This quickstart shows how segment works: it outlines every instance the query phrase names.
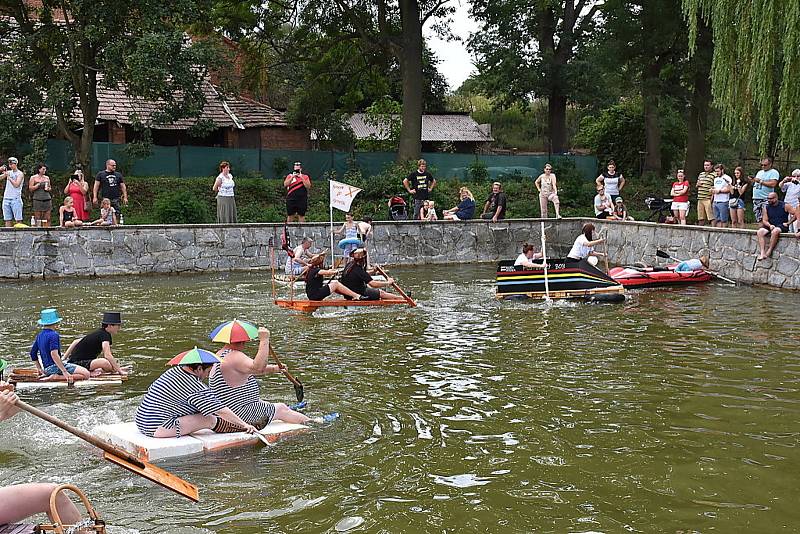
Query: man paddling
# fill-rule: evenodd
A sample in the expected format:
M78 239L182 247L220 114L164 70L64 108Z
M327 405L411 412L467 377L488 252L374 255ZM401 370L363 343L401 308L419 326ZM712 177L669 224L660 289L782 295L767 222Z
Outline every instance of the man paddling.
M382 281L373 279L366 269L366 250L363 248L358 248L351 253L352 259L345 268L340 280L344 286L357 293L367 298L364 300L379 300L406 301L403 297L390 293L378 288L392 286L394 282L392 278Z
M113 355L111 350L112 336L118 333L121 327L121 312L104 312L100 328L84 336L73 341L68 348L64 356L68 362L89 369L93 377L105 373L117 373L124 376L127 374L121 367Z
M324 264L325 254L324 252L314 256L310 261L305 274L305 289L308 299L316 301L323 300L332 294L337 293L352 299L361 299L366 300L367 298L355 292L347 287L339 281L333 280L326 284L324 282L324 277L331 276L339 273L337 269L324 270L320 267Z

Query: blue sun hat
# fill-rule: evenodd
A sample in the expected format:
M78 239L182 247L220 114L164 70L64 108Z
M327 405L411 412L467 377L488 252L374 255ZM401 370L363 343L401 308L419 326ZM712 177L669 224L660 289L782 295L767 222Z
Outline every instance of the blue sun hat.
M56 324L62 321L62 318L59 317L56 309L52 308L48 309L43 309L40 313L40 318L37 322L38 325L43 326L47 326L51 325Z

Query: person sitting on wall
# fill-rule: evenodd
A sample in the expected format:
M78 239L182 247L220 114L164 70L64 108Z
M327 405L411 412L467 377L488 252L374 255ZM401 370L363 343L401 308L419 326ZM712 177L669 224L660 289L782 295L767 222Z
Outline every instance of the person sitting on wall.
M612 220L616 219L613 208L613 203L610 196L606 194L603 186L598 186L596 195L594 198L594 207L595 217L598 219L605 219Z
M446 220L453 220L457 221L464 220L468 220L473 218L475 209L475 204L474 197L470 190L465 187L461 187L459 191L460 201L458 205L451 209L443 211L443 218Z
M757 232L760 253L756 260L763 260L770 257L778 241L781 234L789 231L789 219L791 215L797 216L796 211L788 204L779 200L777 194L773 191L768 194L767 198L767 202L762 209L762 216L761 225ZM770 238L768 248L766 241L767 234Z
M535 263L530 260L543 258L543 255L539 252L534 252L534 246L525 242L522 247L522 252L517 258L514 263L514 267L520 267L524 269L544 269L544 263Z
M373 279L366 269L366 249L360 248L355 250L351 253L352 259L346 266L340 279L340 281L344 286L358 294L367 297L362 300L394 300L405 301L403 297L390 293L378 288L391 286L394 282L392 278L382 281Z
M502 190L502 186L500 182L494 182L492 185L492 191L485 203L481 217L483 219L491 219L493 223L505 218L507 199L506 194Z
M104 312L100 328L72 342L66 351L64 356L69 362L90 370L93 377L104 373L116 373L124 376L128 374L121 367L113 355L111 348L112 342L112 336L118 333L121 327L121 312Z

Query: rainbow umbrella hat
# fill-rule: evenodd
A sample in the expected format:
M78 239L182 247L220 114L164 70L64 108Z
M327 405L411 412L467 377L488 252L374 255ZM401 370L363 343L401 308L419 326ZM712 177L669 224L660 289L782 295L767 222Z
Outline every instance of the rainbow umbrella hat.
M193 349L180 353L169 361L167 365L177 366L178 365L205 364L219 363L221 360L212 352L194 347Z
M234 319L235 320L225 322L219 325L208 335L212 342L230 343L234 343L250 341L258 338L258 328L254 325L247 322Z

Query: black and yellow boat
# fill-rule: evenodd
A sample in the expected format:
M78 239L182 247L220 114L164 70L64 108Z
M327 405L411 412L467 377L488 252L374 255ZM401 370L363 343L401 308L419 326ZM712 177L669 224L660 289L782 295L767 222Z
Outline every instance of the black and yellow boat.
M525 269L514 265L514 260L504 260L498 263L496 274L496 298L502 299L526 297L544 299L576 299L600 302L624 302L624 287L585 259L579 261L547 258L547 269Z

